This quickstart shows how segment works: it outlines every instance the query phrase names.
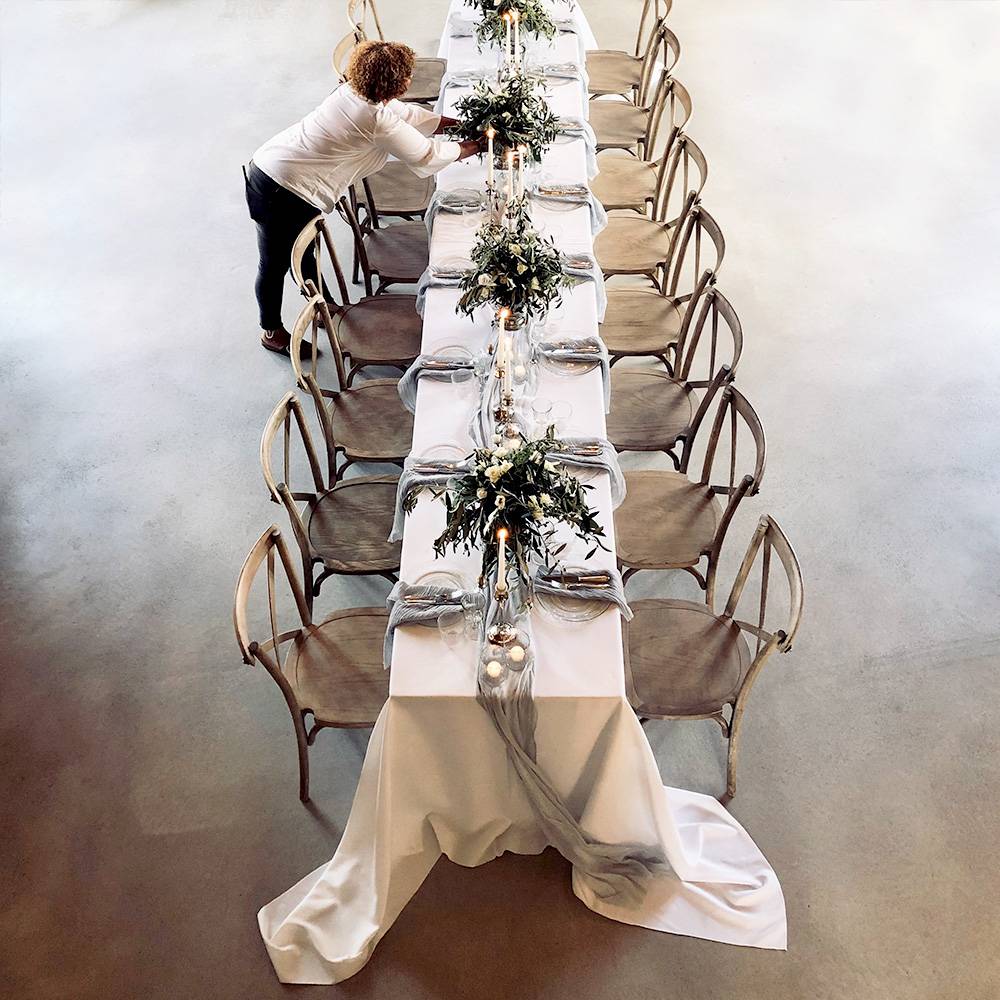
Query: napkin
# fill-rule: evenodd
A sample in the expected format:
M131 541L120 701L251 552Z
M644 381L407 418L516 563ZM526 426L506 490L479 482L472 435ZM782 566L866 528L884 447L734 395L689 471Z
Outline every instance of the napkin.
M586 574L580 571L564 572L543 569L536 573L533 583L535 592L584 600L604 601L617 606L627 621L632 619L633 613L626 599L622 578L618 570L596 570L591 574ZM607 576L607 583L586 585L573 583L575 576Z
M626 484L617 453L609 441L601 438L576 438L562 438L563 448L550 452L550 459L566 466L597 469L607 472L610 476L613 507L617 508L624 500L626 493Z
M606 227L608 218L605 208L585 184L571 182L551 182L538 184L531 192L532 197L542 202L555 202L584 205L589 206L592 235L596 236Z
M407 370L397 384L397 389L403 403L410 412L415 412L417 385L419 378L426 376L443 380L449 380L455 371L474 370L474 363L472 359L452 358L421 354Z
M402 625L436 623L438 616L446 609L463 609L462 598L470 599L474 607L481 609L485 607L486 597L481 591L456 591L450 588L434 585L413 585L400 581L395 584L386 601L389 612L389 617L383 650L384 669L390 668L395 629ZM416 603L408 603L407 599L426 598Z

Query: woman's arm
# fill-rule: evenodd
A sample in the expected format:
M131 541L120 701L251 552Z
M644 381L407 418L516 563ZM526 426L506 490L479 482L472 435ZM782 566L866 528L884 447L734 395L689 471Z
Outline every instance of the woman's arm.
M426 177L439 171L452 162L472 156L479 152L480 144L475 141L458 142L429 138L423 135L414 127L397 116L387 117L380 122L373 140L376 146L406 164L418 176Z

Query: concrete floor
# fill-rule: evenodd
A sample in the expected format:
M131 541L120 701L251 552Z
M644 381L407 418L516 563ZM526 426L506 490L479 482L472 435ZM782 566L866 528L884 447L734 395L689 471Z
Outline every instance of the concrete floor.
M287 365L256 347L253 234L242 203L239 165L259 142L310 108L329 86L328 53L342 25L339 5L300 2L16 2L3 4L0 171L3 303L2 677L3 995L21 998L256 998L327 994L371 998L521 997L991 1000L1000 994L996 698L1000 692L1000 469L996 171L1000 5L974 2L874 3L678 0L671 21L685 48L677 74L695 97L691 130L712 166L704 201L729 238L722 286L743 319L747 348L738 378L769 430L769 467L761 497L745 507L731 535L739 549L760 511L774 512L796 545L807 577L807 616L794 652L769 666L753 696L734 811L783 879L791 935L788 954L739 949L610 924L577 904L561 857L505 858L473 871L442 862L360 974L337 989L285 989L274 978L256 931L255 910L333 852L349 811L367 734L325 732L313 751L315 809L299 806L288 714L270 680L239 663L228 618L234 577L250 541L281 511L266 502L255 452L264 417L291 382ZM721 749L709 723L651 729L665 781L713 791L721 779ZM431 53L445 0L393 1L382 12L398 34ZM627 44L636 2L584 1L604 44ZM324 592L331 607L380 601L383 585L335 583Z

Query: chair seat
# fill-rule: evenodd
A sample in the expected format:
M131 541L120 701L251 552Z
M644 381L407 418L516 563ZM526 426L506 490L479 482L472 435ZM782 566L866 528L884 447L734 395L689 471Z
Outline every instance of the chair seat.
M672 299L650 288L608 288L608 298L605 319L601 326L601 335L611 355L659 356L665 353L670 345L677 342L683 313Z
M404 283L415 283L428 265L429 254L427 229L422 221L401 223L371 231L365 238L364 243L371 269L384 279L391 278Z
M311 502L307 513L306 528L309 541L315 557L323 562L325 568L336 573L377 573L393 571L399 568L401 544L388 542L394 519L397 476L362 476L343 480L334 487Z
M371 175L367 179L378 214L392 216L421 214L426 210L434 187L434 177L422 178L413 173L407 165L399 161L389 161L381 170Z
M642 62L640 58L620 50L597 50L586 53L586 69L589 82L589 92L594 95L624 95L639 85L642 71Z
M690 426L695 410L695 400L691 388L685 383L673 379L663 372L634 371L614 368L612 372L611 409L607 416L607 436L616 449L631 451L665 451L673 446Z
M611 216L604 230L596 238L594 244L595 255L605 275L610 274L640 274L652 272L669 258L674 229L640 216Z
M677 717L714 714L733 701L753 661L740 627L731 620L718 617L704 604L672 599L649 599L630 602L635 617L626 625L626 675L630 701L639 715L649 717Z
M382 648L388 617L384 608L355 608L337 612L321 623L305 629L295 638L287 656L286 674L301 708L312 712L318 723L347 727L373 725L389 694L389 672L383 669Z
M411 85L400 100L421 103L436 100L440 93L443 76L447 68L447 64L445 60L433 57L416 57L414 64Z
M658 163L641 160L631 155L605 154L598 159L600 172L591 182L591 189L597 198L607 210L630 208L644 210L647 202L655 197Z
M696 566L702 556L710 551L722 513L721 505L709 486L697 485L681 472L657 471L626 472L626 498L613 514L619 558L626 568L647 569L685 568Z
M329 403L333 438L350 459L357 461L386 461L401 460L409 454L412 442L413 416L402 403L397 388L397 380L389 378L365 381L337 394Z
M595 132L598 150L609 148L632 149L645 135L650 111L621 101L594 101L589 104L589 120Z
M421 351L422 321L416 310L416 296L403 294L382 294L364 298L345 309L339 314L337 330L342 350L357 362L396 362L409 365Z

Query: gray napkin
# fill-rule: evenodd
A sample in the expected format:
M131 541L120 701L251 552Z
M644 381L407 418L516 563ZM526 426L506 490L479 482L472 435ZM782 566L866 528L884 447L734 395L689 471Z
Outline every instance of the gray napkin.
M541 202L555 202L589 206L592 233L595 237L607 226L608 217L605 208L586 185L568 182L553 182L546 184L539 184L532 192L532 198ZM593 268L592 261L586 276L591 277Z
M582 281L590 281L594 283L595 297L598 322L602 323L605 317L607 302L607 293L603 274L595 258L585 254L571 254L563 255L563 270L564 274L575 277Z
M463 609L462 596L471 594L475 607L484 608L486 603L485 595L480 591L456 591L440 586L413 585L400 581L395 584L386 601L390 613L383 647L384 669L390 668L395 629L401 625L436 623L438 616L446 609Z
M418 315L423 316L425 307L427 289L434 287L460 287L463 272L455 270L428 267L421 275L417 283L415 308Z
M404 505L411 492L417 487L445 487L452 478L468 472L470 467L468 461L445 462L435 459L423 459L410 456L406 460L398 481L394 522L388 541L394 542L402 540L405 521Z
M607 472L610 476L613 507L617 508L624 500L626 493L626 484L617 453L609 441L601 438L578 438L561 438L564 448L550 453L552 460L567 466L600 469Z
M415 408L418 380L425 376L449 381L454 371L474 370L474 363L471 359L447 358L421 354L405 372L397 385L397 389L404 406L411 412L415 412Z
M432 234L434 223L438 213L443 212L447 214L463 215L463 205L471 202L478 195L483 212L485 212L485 192L475 192L465 189L458 189L450 191L443 191L439 189L434 192L427 209L424 218L429 238ZM461 276L461 272L443 271L438 268L430 267L429 272L429 278L432 283L438 280L451 281L454 274Z
M582 139L586 143L587 151L587 159L588 177L592 179L598 174L599 170L597 159L597 138L592 126L582 118L570 117L559 118L558 127L559 134L570 136Z
M540 342L536 349L540 355L556 362L596 361L600 364L604 393L605 413L610 410L610 363L607 348L598 336L589 336L565 342Z
M533 579L534 592L586 600L604 601L618 607L626 621L632 620L633 614L627 601L621 576L618 570L595 570L591 573L550 571L540 570ZM584 578L591 576L596 577L607 576L607 583L587 583L574 581L577 576Z

